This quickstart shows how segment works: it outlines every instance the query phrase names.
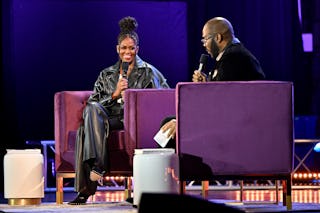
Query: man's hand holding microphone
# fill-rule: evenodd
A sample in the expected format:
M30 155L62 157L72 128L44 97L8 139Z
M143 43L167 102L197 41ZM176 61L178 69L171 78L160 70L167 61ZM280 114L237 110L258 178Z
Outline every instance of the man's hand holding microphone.
M192 77L192 81L195 82L206 82L207 76L206 74L201 71L203 70L205 65L207 62L209 56L205 54L202 54L200 58L200 59L199 63L200 62L198 70L195 70Z

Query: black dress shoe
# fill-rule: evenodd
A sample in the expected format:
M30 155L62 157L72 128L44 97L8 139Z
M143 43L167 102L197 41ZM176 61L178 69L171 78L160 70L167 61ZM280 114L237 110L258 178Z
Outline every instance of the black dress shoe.
M82 205L86 204L86 202L90 195L85 194L81 193L78 193L77 197L73 200L67 203L70 205Z
M133 197L130 197L126 199L126 202L131 203L134 208L137 208L137 205L134 205L133 202Z
M132 204L133 204L133 197L130 197L126 199L126 202L128 202Z

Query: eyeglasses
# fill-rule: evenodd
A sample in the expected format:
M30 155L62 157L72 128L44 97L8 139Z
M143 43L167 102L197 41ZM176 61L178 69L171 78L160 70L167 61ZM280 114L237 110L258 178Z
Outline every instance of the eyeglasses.
M210 35L205 38L201 39L201 41L203 44L207 44L206 43L209 39L213 38L213 35Z

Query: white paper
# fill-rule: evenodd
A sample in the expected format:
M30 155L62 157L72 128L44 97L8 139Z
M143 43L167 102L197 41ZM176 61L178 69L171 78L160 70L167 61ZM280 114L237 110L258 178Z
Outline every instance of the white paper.
M170 130L169 129L165 132L161 132L163 131L161 130L160 129L154 137L154 139L161 147L165 147L170 139L170 137L168 137L168 134Z

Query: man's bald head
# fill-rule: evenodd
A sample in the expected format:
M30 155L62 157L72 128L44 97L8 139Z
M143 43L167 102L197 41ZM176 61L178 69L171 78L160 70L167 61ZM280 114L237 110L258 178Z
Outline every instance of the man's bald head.
M225 18L221 17L214 17L206 22L205 27L207 27L212 35L217 33L223 35L223 36L226 40L231 41L234 37L234 32L232 24Z

